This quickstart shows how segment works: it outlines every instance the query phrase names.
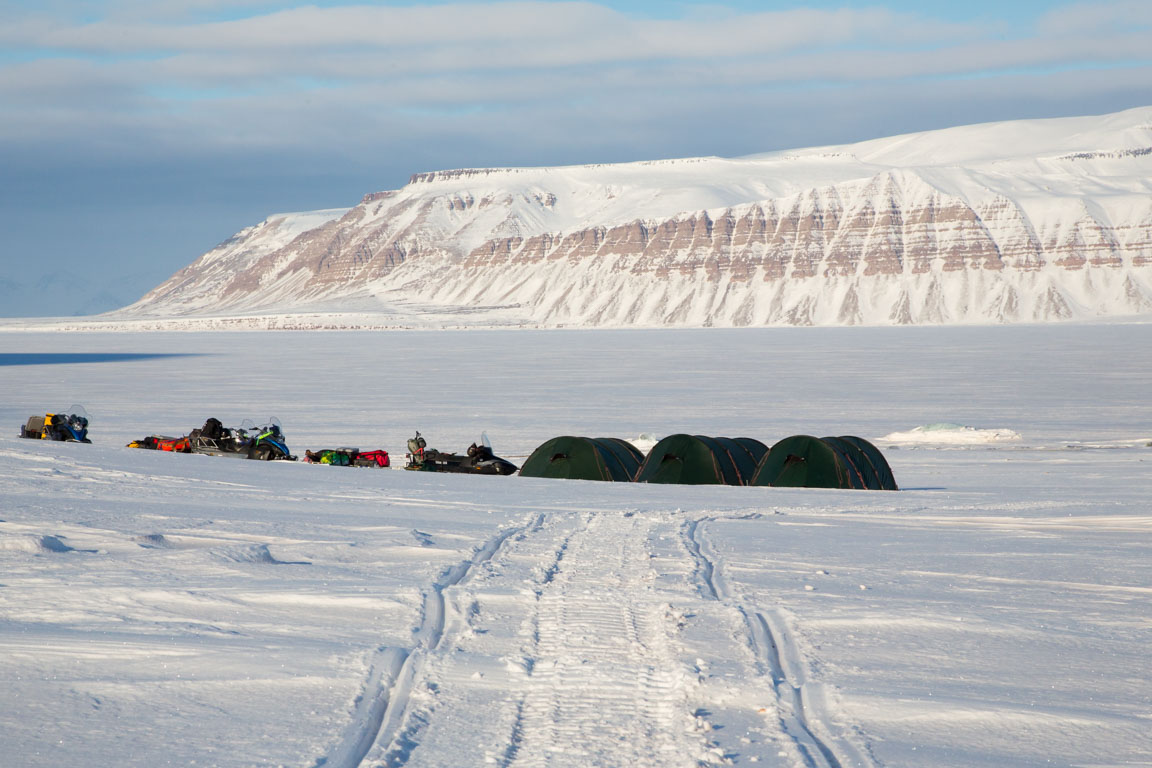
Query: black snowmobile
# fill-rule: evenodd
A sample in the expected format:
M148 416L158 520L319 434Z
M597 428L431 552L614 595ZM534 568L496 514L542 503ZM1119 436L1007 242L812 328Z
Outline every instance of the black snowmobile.
M418 431L415 437L409 440L404 470L495 475L511 475L517 471L518 467L510 462L494 455L486 433L482 435L480 444L474 443L469 447L464 455L447 453L428 448L425 440Z
M67 409L60 410L54 413L47 413L42 417L37 415L30 417L25 425L21 427L20 438L88 443L92 441L87 437L89 421L88 413L83 406L73 405Z
M262 460L296 460L287 447L279 420L272 417L266 425L257 428L250 419L245 419L239 427L227 428L216 418L209 418L202 428L193 430L187 437L189 452L218 456Z

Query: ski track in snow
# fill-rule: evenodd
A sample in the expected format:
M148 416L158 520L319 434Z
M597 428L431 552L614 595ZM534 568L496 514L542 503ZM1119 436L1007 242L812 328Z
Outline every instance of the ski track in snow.
M473 568L491 559L509 538L525 530L526 526L506 529L484 543L473 556L449 568L425 593L421 623L416 632L416 645L411 649L380 647L374 653L364 691L357 699L351 723L332 752L314 763L316 767L355 768L361 764L375 745L386 746L384 765L403 766L415 745L414 735L421 727L408 710L408 700L422 669L424 657L437 649L444 635L447 611L444 591L465 581ZM534 524L540 526L541 515Z
M769 679L775 695L777 712L782 730L793 741L803 765L809 768L864 768L877 765L866 750L846 738L836 736L832 729L831 716L823 685L808 681L803 656L793 639L782 611L774 609L757 610L734 601L718 564L720 560L712 551L702 527L716 518L704 518L686 523L683 528L685 545L696 562L702 596L733 607L741 614L748 629L748 645Z

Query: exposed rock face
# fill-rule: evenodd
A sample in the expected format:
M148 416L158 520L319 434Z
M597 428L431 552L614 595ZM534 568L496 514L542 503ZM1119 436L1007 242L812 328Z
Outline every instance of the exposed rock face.
M1152 108L1109 116L989 125L1003 149L995 156L957 149L953 131L739 160L705 159L577 168L450 171L415 175L402 190L369 195L349 211L275 217L216 248L125 311L130 314L182 314L341 306L341 302L417 302L537 325L844 325L1043 321L1152 312ZM979 149L980 126L955 130Z

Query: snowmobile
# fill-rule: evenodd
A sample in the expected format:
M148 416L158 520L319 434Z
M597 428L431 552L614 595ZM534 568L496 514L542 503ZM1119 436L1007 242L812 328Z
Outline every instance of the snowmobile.
M188 436L190 452L219 456L260 460L296 460L287 447L279 420L273 417L265 425L258 427L249 419L245 419L239 427L226 428L216 418L208 418L204 427L192 431Z
M486 433L482 434L480 445L474 443L468 448L465 455L447 453L427 448L427 442L418 431L415 436L407 442L408 449L404 470L497 475L511 475L517 471L518 467L510 462L494 455Z
M315 451L306 450L304 461L310 463L325 464L337 466L372 467L390 467L390 459L387 451L381 449L372 451L362 452L354 448L340 448L336 449L323 449Z
M83 406L73 404L70 408L51 413L46 413L44 417L36 416L30 417L25 425L21 427L20 438L88 443L92 441L87 437L89 421L88 413Z
M174 437L162 435L152 435L129 443L128 447L151 449L183 453L200 453L210 455L261 460L296 460L287 447L279 420L274 417L263 427L256 427L251 419L245 419L239 427L226 428L218 419L209 418L202 428L195 429L186 437Z

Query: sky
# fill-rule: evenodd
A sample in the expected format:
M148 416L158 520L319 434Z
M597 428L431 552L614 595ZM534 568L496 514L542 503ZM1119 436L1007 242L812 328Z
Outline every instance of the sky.
M401 187L414 172L465 167L564 165L712 155L729 156L857 140L987 121L1099 114L1152 104L1152 3L1147 0L914 2L910 0L692 3L658 2L347 2L323 0L306 5L250 0L0 0L0 256L0 316L88 314L127 304L218 243L273 213L353 206L365 193Z

